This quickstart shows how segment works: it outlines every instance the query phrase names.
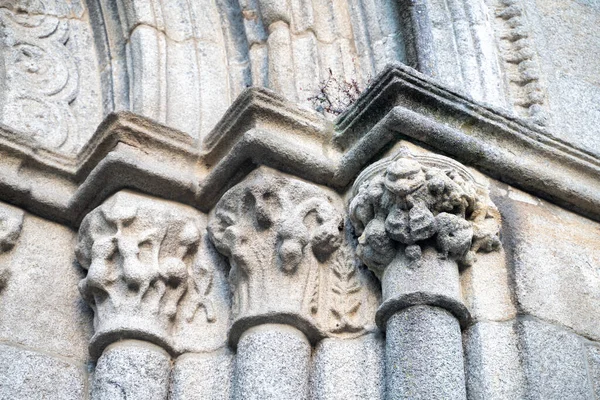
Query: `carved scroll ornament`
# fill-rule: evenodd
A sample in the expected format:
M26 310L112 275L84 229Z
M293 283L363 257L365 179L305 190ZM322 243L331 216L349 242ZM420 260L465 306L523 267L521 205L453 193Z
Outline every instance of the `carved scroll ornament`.
M178 320L190 321L203 316L210 324L216 317L209 295L212 285L212 276L197 256L203 224L198 213L187 207L129 192L123 190L86 216L80 228L77 254L79 262L89 272L79 285L80 291L95 313L94 323L95 331L90 347L93 356L101 353L104 347L117 338L127 337L151 341L171 351L176 347L172 340L171 335Z
M74 58L66 45L70 36L70 21L50 15L44 15L45 7L43 2L23 2L18 6L9 4L0 4L0 26L3 32L1 56L5 68L0 69L0 78L4 87L4 100L0 99L0 121L20 132L30 135L34 141L47 148L71 150L77 143L77 128L75 119L70 106L79 93L79 72Z

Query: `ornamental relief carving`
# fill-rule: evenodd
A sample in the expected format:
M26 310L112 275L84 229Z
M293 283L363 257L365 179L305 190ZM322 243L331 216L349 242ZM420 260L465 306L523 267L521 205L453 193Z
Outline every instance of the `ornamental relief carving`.
M88 274L79 284L80 292L94 311L94 322L95 334L91 341L90 349L93 354L99 355L104 347L116 338L130 337L154 342L174 353L222 346L218 339L223 337L227 322L228 299L214 298L223 295L217 272L208 252L203 235L204 223L201 214L188 207L122 190L85 217L80 228L77 255L79 262ZM182 331L189 330L189 325L200 326L206 331L214 333L206 338L197 338L204 343L192 343L189 338L182 338Z
M5 253L10 251L16 243L21 233L24 216L24 212L17 208L4 204L0 203L0 256ZM0 260L0 290L5 287L10 277L11 273L7 263L1 262L5 260Z
M380 278L387 265L395 258L398 251L404 252L412 267L417 268L420 263L423 246L433 246L441 258L455 260L463 267L471 265L475 261L477 252L489 252L499 248L500 214L489 198L486 188L478 184L466 168L451 159L436 155L413 155L404 150L394 157L382 160L366 169L355 182L352 199L349 206L350 217L358 239L357 254Z
M209 224L209 234L217 249L228 258L231 265L230 282L233 295L233 309L234 327L264 322L268 318L270 322L290 323L302 330L312 339L330 334L359 333L372 325L373 314L378 301L376 292L361 271L348 241L342 209L327 192L317 186L263 168L256 171L243 182L230 189L221 199L212 214Z
M46 148L71 150L77 143L77 128L70 104L77 97L79 89L79 72L73 56L66 46L70 36L70 24L68 19L61 19L55 16L44 14L46 8L43 2L32 2L31 4L15 6L0 4L0 26L3 32L1 53L3 68L0 68L0 80L4 86L0 112L1 122L16 130L30 135L35 142Z

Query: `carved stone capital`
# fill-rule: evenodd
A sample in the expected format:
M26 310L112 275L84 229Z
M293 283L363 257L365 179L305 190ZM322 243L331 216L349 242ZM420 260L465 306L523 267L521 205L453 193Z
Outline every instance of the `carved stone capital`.
M233 321L229 341L235 346L242 332L249 327L265 323L282 323L292 325L304 332L310 340L317 340L325 335L358 332L364 330L368 319L365 310L377 300L365 285L350 247L345 239L344 218L341 207L330 193L315 185L263 168L254 172L248 179L229 190L221 199L212 213L209 225L210 236L218 250L228 257L231 265L230 278L233 294Z
M175 340L183 324L188 324L199 318L204 318L209 325L217 321L217 313L212 298L214 271L201 255L202 239L205 223L202 214L186 206L122 190L86 216L80 228L77 255L80 264L89 271L79 285L80 292L95 312L94 322L95 332L90 345L91 356L99 356L106 346L116 340L127 338L146 340L158 344L173 354L183 351Z
M23 223L24 213L23 211L15 207L0 203L0 255L11 250L14 246L21 233ZM10 271L7 264L1 263L0 266L0 289L2 289L6 284L10 276Z
M358 238L357 254L363 261L382 281L384 302L377 313L379 326L397 309L413 304L431 303L451 309L463 323L469 313L463 303L460 288L458 266L466 267L475 262L477 252L489 252L499 248L500 214L489 198L487 188L478 182L464 166L446 157L435 155L413 155L403 149L397 156L379 161L368 168L359 176L354 186L349 208L350 218Z

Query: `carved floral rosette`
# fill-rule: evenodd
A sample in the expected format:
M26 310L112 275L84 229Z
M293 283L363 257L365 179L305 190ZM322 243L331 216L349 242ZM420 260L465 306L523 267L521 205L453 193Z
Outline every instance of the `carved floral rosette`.
M131 338L146 340L158 344L173 353L177 353L176 345L171 338L179 320L189 322L203 312L209 324L216 319L213 303L208 295L211 289L212 275L201 261L199 250L204 223L201 214L186 206L125 191L120 191L86 216L80 227L77 254L79 262L87 271L87 275L79 284L80 292L95 312L94 321L95 333L90 344L90 351L93 357L97 357L107 345L118 339Z
M359 273L358 265L345 238L344 219L341 209L330 195L319 187L275 172L262 167L245 180L228 191L220 200L210 218L209 234L217 249L228 258L231 265L230 282L233 295L233 320L229 340L234 347L245 328L264 323L283 323L291 325L304 332L309 339L315 341L326 335L361 333L368 324L368 308L378 300L366 287Z
M361 173L354 185L349 207L350 218L358 239L357 254L361 259L381 280L384 300L377 313L377 325L384 326L388 317L399 309L416 304L430 304L450 309L463 324L470 318L462 298L458 267L466 268L474 263L478 252L489 252L499 249L500 214L491 201L486 186L478 182L465 167L451 159L437 155L413 155L404 150L393 157L384 159L374 164Z

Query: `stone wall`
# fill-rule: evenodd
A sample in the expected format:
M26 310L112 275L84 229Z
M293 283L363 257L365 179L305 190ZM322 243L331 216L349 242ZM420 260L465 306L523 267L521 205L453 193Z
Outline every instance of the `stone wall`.
M598 325L600 302L597 291L600 275L597 266L600 261L597 238L600 233L600 225L502 183L491 181L492 197L502 216L502 241L505 251L482 258L461 273L462 294L473 318L461 334L465 357L466 385L469 398L552 398L559 395L572 399L591 398L600 389L600 354ZM87 345L92 338L92 311L81 299L76 286L86 273L75 260L76 234L72 230L3 204L4 226L11 226L11 218L20 221L20 231L12 247L0 256L5 279L0 314L1 370L0 392L3 398L27 399L48 397L82 399L94 390L93 398L119 398L106 382L123 376L123 391L145 399L143 393L137 392L140 378L135 369L139 361L151 366L156 356L147 342L139 342L142 349L152 350L146 355L129 341L119 342L132 354L124 360L116 355L119 369L105 367L111 353L118 354L119 347L109 346L100 360L90 356ZM179 356L166 353L162 356L174 363L156 383L144 393L152 398L157 391L170 391L172 398L225 398L230 392L247 399L256 393L256 376L240 376L239 364L252 363L245 369L267 368L263 384L278 388L282 383L274 378L281 372L252 357L279 357L288 340L258 336L264 341L255 356L230 351L223 340L205 348L201 345ZM307 370L293 372L308 376L306 391L316 398L384 398L385 389L384 336L374 325L347 336L316 339L305 361ZM216 337L205 328L189 329L183 340L192 343ZM214 292L221 284L215 282L211 293L216 320L227 314L214 297ZM267 300L269 307L288 304L291 293L285 292L282 300ZM264 345L277 345L275 355L264 354ZM285 325L265 325L275 330L261 332L286 332ZM283 353L299 356L303 351L291 347ZM298 360L283 360L283 369L298 364ZM139 337L137 333L127 334L122 327L120 335ZM196 313L209 315L208 310L200 309ZM217 329L224 335L227 326Z
M600 10L591 1L427 0L410 1L366 0L305 1L233 0L170 2L155 0L45 0L0 2L0 399L467 399L595 399L600 397L600 166L598 155L598 48L595 26Z

